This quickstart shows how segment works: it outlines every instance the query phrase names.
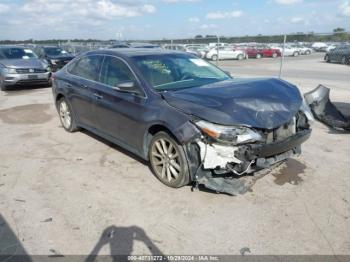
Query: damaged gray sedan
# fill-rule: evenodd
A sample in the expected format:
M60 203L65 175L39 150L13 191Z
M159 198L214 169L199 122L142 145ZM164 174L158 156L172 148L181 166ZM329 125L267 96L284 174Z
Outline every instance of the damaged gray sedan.
M190 54L166 50L129 49L103 50L89 52L78 57L64 68L54 75L53 92L56 104L63 127L70 132L82 127L123 147L149 161L154 173L159 180L170 187L179 187L192 183L196 185L200 184L215 191L233 194L241 193L237 186L240 177L253 174L257 171L268 168L289 158L300 154L302 143L308 139L311 133L310 124L312 116L299 91L294 85L278 79L235 79L211 64Z

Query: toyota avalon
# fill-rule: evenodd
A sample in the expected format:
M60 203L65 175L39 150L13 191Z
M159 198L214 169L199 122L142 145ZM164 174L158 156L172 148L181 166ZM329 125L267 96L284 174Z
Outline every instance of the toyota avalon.
M148 161L156 177L165 185L177 188L191 183L204 186L215 191L236 194L241 192L235 183L241 176L251 175L258 170L265 169L299 154L301 145L311 134L310 123L312 116L297 87L285 81L277 79L235 79L208 62L188 53L158 49L129 49L121 49L93 51L80 55L53 76L53 95L62 125L69 132L84 128L126 149Z

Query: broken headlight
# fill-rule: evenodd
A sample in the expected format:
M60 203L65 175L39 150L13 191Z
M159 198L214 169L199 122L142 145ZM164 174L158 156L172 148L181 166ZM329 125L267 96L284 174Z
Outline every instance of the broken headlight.
M240 126L241 127L235 126L227 126L219 125L208 122L202 120L195 123L203 133L212 138L218 141L235 144L241 144L263 140L260 134L252 129L246 127Z

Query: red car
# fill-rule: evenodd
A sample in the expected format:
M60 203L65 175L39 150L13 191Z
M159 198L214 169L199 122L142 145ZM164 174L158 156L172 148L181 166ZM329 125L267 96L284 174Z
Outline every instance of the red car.
M247 47L244 49L247 54L249 58L256 58L258 59L264 57L273 57L273 58L281 56L281 52L277 49L273 49L269 47L265 46L256 46L252 47Z

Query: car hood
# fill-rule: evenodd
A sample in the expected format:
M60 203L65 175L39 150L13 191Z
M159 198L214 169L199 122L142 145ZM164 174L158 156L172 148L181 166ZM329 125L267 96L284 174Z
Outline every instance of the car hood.
M0 60L0 64L1 64L6 67L13 68L37 68L41 69L45 68L45 63L39 59L35 58L30 58L32 59L6 59Z
M163 98L172 106L186 113L210 122L223 125L240 125L263 129L273 129L282 125L290 121L296 114L300 108L302 103L302 98L299 91L294 85L282 80L271 78L273 79L232 79L198 87L174 91L168 91L162 93Z

